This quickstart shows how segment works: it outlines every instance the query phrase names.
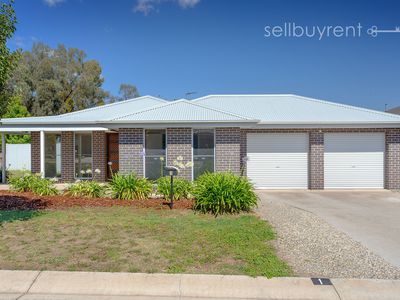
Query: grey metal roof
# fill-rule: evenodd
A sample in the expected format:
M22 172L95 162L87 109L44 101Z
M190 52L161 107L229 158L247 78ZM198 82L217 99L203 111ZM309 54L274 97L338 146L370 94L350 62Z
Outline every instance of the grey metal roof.
M113 103L101 106L98 106L78 111L55 116L22 118L6 119L2 119L1 122L8 123L45 123L49 122L58 123L66 123L97 122L116 118L122 115L139 111L148 108L164 104L169 102L162 99L150 96L145 96L136 98Z
M225 125L239 123L257 127L273 126L282 127L310 126L314 127L323 126L354 127L364 125L368 127L378 126L383 127L400 127L400 116L388 113L294 95L211 95L192 100L184 100L168 101L154 97L146 96L57 116L5 119L0 119L0 131L6 131L7 127L13 130L22 129L28 130L38 126L52 127L65 126L73 128L93 125L106 128L119 128L119 124L136 124L155 123L185 124L195 123L220 124L225 123Z
M211 108L195 103L192 101L182 99L180 100L172 101L166 104L147 109L115 118L111 118L109 122L154 122L222 122L226 121L245 122L257 122L258 120L251 119L235 114L223 111L219 109Z
M246 116L250 118L260 119L262 123L276 124L277 123L286 123L290 124L297 123L307 123L314 124L319 123L324 124L351 123L385 123L387 122L400 123L400 116L395 115L383 112L347 105L294 95L289 94L285 95L211 95L193 100L196 103L234 113Z

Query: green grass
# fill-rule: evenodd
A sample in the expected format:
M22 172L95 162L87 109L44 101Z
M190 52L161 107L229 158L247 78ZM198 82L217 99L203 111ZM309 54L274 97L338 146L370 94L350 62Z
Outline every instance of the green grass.
M265 222L250 214L240 215L227 215L216 218L210 215L196 214L190 211L162 211L121 207L97 208L75 209L37 213L21 212L0 212L0 269L19 269L105 271L191 273L228 274L245 274L253 276L288 276L292 274L288 266L276 256L270 243L275 237L271 227Z

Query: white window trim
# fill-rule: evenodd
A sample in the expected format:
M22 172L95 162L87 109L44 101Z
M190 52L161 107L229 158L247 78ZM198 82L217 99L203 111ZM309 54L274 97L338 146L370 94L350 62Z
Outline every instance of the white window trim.
M194 137L193 139L194 134L194 130L213 130L214 138L213 156L214 160L213 167L213 173L215 173L216 165L216 128L192 128L191 132L192 146L192 182L194 179Z
M92 180L93 178L93 169L92 172L91 177L77 177L76 174L76 157L75 152L76 134L90 134L91 136L91 160L92 170L93 168L93 132L89 131L84 131L80 132L74 132L73 139L73 148L74 166L74 176L75 180Z

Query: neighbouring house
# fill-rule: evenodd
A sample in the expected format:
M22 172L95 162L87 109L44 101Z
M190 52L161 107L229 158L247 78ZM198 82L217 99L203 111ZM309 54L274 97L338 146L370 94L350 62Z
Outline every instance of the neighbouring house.
M56 116L12 119L1 119L1 133L31 133L31 170L42 174L46 177L59 177L62 182L70 182L80 178L90 178L105 182L112 172L128 173L133 172L154 180L163 175L163 166L176 164L177 159L186 164L187 168L181 169L179 176L192 180L205 172L230 171L247 176L257 188L284 189L318 189L349 188L400 189L400 116L383 112L293 95L211 95L192 100L167 101L154 97L148 96Z
M389 113L400 115L400 107L398 106L399 107L395 107L386 111Z

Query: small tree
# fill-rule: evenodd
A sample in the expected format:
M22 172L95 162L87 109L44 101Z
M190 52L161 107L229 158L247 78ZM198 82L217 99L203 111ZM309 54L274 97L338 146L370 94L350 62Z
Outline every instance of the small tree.
M120 100L125 100L134 98L139 97L139 93L136 87L137 86L135 86L131 84L122 83L120 86L119 90Z
M4 111L7 106L8 97L4 94L6 82L10 77L17 64L18 60L20 56L20 50L15 51L11 51L7 46L7 42L13 35L16 29L16 25L17 21L15 11L13 7L13 0L8 3L4 3L0 4L0 117L4 112Z
M21 98L18 96L13 96L9 98L8 103L5 114L4 113L3 118L14 118L29 117L30 115L26 107L22 103ZM6 139L7 143L14 144L30 143L30 136L28 135L7 135Z

